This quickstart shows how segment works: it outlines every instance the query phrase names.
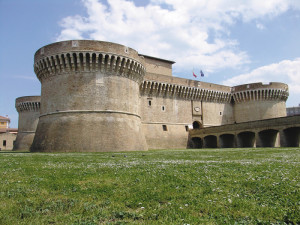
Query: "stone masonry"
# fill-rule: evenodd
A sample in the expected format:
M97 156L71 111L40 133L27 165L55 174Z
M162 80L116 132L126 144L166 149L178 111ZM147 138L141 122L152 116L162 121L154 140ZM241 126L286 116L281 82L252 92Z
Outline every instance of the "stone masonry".
M233 87L180 78L172 76L172 66L175 62L140 54L134 49L118 44L107 42L84 40L74 40L54 43L41 48L35 53L34 68L36 74L42 85L39 120L32 146L30 151L43 151L48 152L63 151L132 151L152 149L187 148L189 140L188 135L190 129L197 128L203 128L286 116L285 102L288 96L288 85L280 83L274 83L264 84L260 83L248 84Z

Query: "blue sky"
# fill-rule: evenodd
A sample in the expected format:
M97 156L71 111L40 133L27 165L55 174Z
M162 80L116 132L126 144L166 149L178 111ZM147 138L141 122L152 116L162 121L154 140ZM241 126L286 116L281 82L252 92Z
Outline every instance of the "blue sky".
M45 45L57 41L73 39L91 39L115 42L126 45L135 49L140 53L176 61L173 67L174 76L193 79L192 70L198 75L200 70L204 70L205 76L202 81L228 85L232 86L252 82L283 82L289 85L290 95L286 106L297 106L300 102L300 0L230 0L157 0L141 1L109 0L105 1L97 0L0 0L0 80L1 84L0 107L0 116L8 115L11 119L11 127L17 127L18 115L14 106L16 98L21 96L40 95L41 86L33 71L33 57L36 50Z

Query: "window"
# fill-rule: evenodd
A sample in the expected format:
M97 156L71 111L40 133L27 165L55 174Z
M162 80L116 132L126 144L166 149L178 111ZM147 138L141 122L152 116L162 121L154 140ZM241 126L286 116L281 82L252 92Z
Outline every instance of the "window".
M3 140L3 146L6 147L6 140Z
M167 125L162 125L163 131L167 131Z
M148 106L151 106L151 100L148 101Z
M165 111L165 106L162 106L162 111Z
M189 131L189 127L187 126L185 126L186 131Z
M222 112L220 112L220 115L222 115Z

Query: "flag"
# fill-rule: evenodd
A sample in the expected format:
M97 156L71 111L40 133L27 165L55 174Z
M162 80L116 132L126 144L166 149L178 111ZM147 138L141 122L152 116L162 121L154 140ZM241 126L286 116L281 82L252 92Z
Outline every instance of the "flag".
M201 77L204 77L204 74L202 70L200 71Z
M197 77L197 76L193 71L193 75L196 79Z

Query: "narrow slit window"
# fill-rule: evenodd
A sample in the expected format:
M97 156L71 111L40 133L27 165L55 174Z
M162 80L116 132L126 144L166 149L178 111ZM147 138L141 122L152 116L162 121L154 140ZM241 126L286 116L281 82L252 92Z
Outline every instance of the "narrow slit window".
M162 125L163 131L167 131L168 129L167 130L167 125Z
M6 140L3 140L3 146L6 147Z
M165 106L162 106L162 111L165 111Z
M187 126L185 126L185 130L188 131L189 131L189 127Z
M148 106L151 106L152 103L150 99L148 102Z

